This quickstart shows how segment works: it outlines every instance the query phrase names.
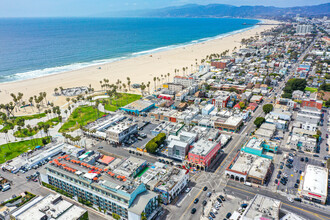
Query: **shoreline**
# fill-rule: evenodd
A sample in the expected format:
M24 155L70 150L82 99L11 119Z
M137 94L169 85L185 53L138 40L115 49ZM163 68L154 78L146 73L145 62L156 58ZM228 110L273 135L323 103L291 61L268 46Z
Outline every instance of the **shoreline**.
M264 19L254 19L259 21L259 22L254 25L248 25L251 27L246 27L241 29L225 33L219 34L215 36L198 39L183 43L179 43L160 47L155 48L136 52L132 52L128 54L116 57L108 58L101 59L84 62L78 62L60 66L51 67L23 72L15 73L10 76L32 74L42 71L47 73L42 74L38 76L13 80L6 81L0 82L0 86L3 84L14 82L18 82L22 81L35 79L52 75L61 74L67 72L75 71L81 69L98 66L102 66L102 65L120 61L135 58L141 56L145 56L158 53L163 52L170 50L177 49L184 47L188 47L197 44L214 40L220 39L226 37L244 32L258 27L258 24L264 24ZM76 68L71 69L69 68L73 66L81 66ZM47 72L48 71L51 71L51 73Z
M97 64L79 69L42 76L34 78L8 82L4 82L0 84L0 93L1 103L6 103L12 101L10 93L16 94L21 91L24 95L22 100L26 100L32 96L37 95L41 92L46 92L48 100L60 106L65 103L65 97L57 97L53 96L54 88L62 86L64 88L90 85L97 90L101 87L99 81L105 78L110 79L110 83L115 83L118 79L127 84L126 76L131 78L131 84L151 81L151 89L153 86L153 77L158 77L170 73L170 78L174 77L174 69L180 69L180 76L182 67L187 67L191 73L191 64L194 72L196 59L200 64L200 60L211 53L220 53L226 50L232 51L234 47L239 48L241 39L250 37L256 34L274 27L273 25L262 26L256 25L255 26L242 29L227 33L225 33L197 43L189 42L184 45L168 45L177 47L131 57L112 62L108 62L103 64ZM274 23L274 21L266 20L260 20L260 23ZM149 51L157 50L157 48Z

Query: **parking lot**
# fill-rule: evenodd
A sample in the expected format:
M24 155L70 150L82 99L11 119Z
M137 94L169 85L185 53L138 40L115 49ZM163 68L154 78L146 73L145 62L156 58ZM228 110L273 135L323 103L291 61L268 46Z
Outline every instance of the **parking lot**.
M300 181L301 173L305 171L306 164L310 164L320 166L322 162L320 158L315 158L309 154L305 154L297 152L296 156L292 153L293 157L289 155L286 159L282 156L280 162L276 165L271 179L269 185L273 185L276 189L293 195L297 195L298 188ZM292 168L288 168L287 164L291 164L287 160L292 161ZM285 178L288 181L282 181L282 184L280 180ZM305 161L307 157L307 162Z

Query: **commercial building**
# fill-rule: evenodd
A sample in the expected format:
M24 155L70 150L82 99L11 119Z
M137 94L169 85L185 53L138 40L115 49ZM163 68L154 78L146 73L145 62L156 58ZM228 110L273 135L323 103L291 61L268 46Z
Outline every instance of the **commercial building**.
M280 218L280 214L281 202L278 200L258 194L252 199L252 200L247 207L241 217L242 220L255 220L260 219L258 220L264 219L264 220L268 219L268 220L272 219L276 220Z
M194 142L197 140L197 135L198 134L189 132L181 131L178 136L170 135L167 140L168 140L168 148L167 146L168 152L168 157L182 161L184 160L188 152L189 148L192 144Z
M121 175L123 171L120 167L116 172L116 168L113 172L108 171L108 168L100 165L93 166L78 159L64 155L52 160L44 169L40 171L40 175L41 181L51 185L66 192L71 195L90 202L94 205L99 207L104 210L106 214L112 215L112 213L116 213L123 218L128 219L140 220L143 211L148 219L157 214L158 202L156 193L148 191L143 183L136 182L128 176ZM125 167L125 160L120 166ZM132 175L130 171L127 175Z
M270 178L273 169L273 165L271 159L260 157L256 155L250 154L243 152L238 152L228 166L225 171L226 177L241 182L249 182L260 185L264 185L266 181Z
M186 88L193 85L195 81L193 77L177 76L176 75L173 79L173 82L176 84L180 84L182 85Z
M299 187L300 191L300 196L305 199L308 200L319 203L324 204L326 203L328 192L328 178L329 172L327 168L316 166L309 164L307 165L306 166L305 171L302 176L302 180Z
M185 87L181 84L171 83L166 83L162 85L164 86L162 87L166 88L171 91L178 92L183 90L184 88Z
M136 123L132 123L128 122L126 123L120 123L116 125L111 127L107 130L106 131L106 140L110 142L113 142L118 144L120 143L126 138L130 135L133 134L137 133L138 129L138 127Z
M198 169L205 170L209 167L212 162L220 152L221 146L221 144L219 140L214 141L210 141L205 139L200 139L192 145L192 149L189 151L188 156L186 161L185 161L187 166L191 167L195 167Z
M273 137L275 133L277 128L276 129L276 125L267 123L263 123L260 127L255 133L255 135L256 135L261 138L265 138L265 139L269 140Z
M155 104L149 101L143 100L137 100L125 106L120 108L120 110L122 110L130 114L137 115L138 115L143 112L147 112L156 106L155 105Z
M301 104L301 107L308 107L320 110L322 109L323 102L321 100L309 99L304 99Z
M202 115L209 115L211 111L213 111L215 107L213 106L215 105L209 104L205 106L202 110Z
M274 157L267 152L270 152L273 154L275 154L277 153L279 144L277 142L271 141L266 141L265 139L256 137L254 136L248 141L247 141L241 149L244 152L266 158L271 159Z
M303 24L301 25L297 25L296 30L296 34L301 35L310 34L312 30L312 26L311 25Z
M167 204L171 203L183 190L187 185L189 181L189 175L187 171L188 170L181 169L174 167L165 174L165 175L161 176L160 180L156 183L154 187L154 191L160 194L160 198L162 202L162 203Z
M45 161L50 158L57 155L62 152L64 147L68 146L69 144L64 143L60 143L53 146L48 146L49 148L39 153L34 156L27 159L26 158L26 163L21 165L25 165L27 169L31 168L36 165ZM72 146L71 144L70 146ZM18 166L17 168L19 168Z
M84 219L88 218L88 212L84 209L69 202L63 199L61 195L57 194L50 194L44 197L38 196L32 200L20 207L16 209L11 212L11 219L21 220L32 219L40 219L44 220L49 219L65 220L80 219Z
M230 116L229 118L223 118L219 117L215 120L214 124L214 128L230 132L235 132L239 131L239 130L243 124L243 118L241 117Z

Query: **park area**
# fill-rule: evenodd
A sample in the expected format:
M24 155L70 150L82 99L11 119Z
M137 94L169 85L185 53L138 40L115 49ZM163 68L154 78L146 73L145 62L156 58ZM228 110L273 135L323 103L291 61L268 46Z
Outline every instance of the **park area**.
M141 95L125 93L119 93L116 98L104 98L99 100L100 102L100 103L104 104L105 108L105 110L111 111L115 111L124 106L141 98Z
M92 122L103 116L105 113L100 111L94 106L81 106L77 108L76 108L69 117L68 119L62 126L59 130L59 132L68 132L73 131L79 128L81 127L79 126L84 126L91 122Z
M1 164L18 156L28 151L28 150L32 150L35 149L36 146L42 146L48 144L50 141L50 137L46 137L44 138L40 138L29 140L17 142L8 143L6 144L0 145L0 164Z

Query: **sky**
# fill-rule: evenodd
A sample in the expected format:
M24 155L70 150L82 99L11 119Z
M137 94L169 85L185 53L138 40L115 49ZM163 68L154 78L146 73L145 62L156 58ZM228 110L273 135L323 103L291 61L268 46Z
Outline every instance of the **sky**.
M64 17L91 16L113 11L122 11L135 10L159 8L171 6L175 6L187 4L212 4L216 3L221 4L227 4L239 6L242 5L261 5L269 6L286 7L310 5L316 5L330 2L330 0L267 0L263 1L257 0L0 0L0 17Z

